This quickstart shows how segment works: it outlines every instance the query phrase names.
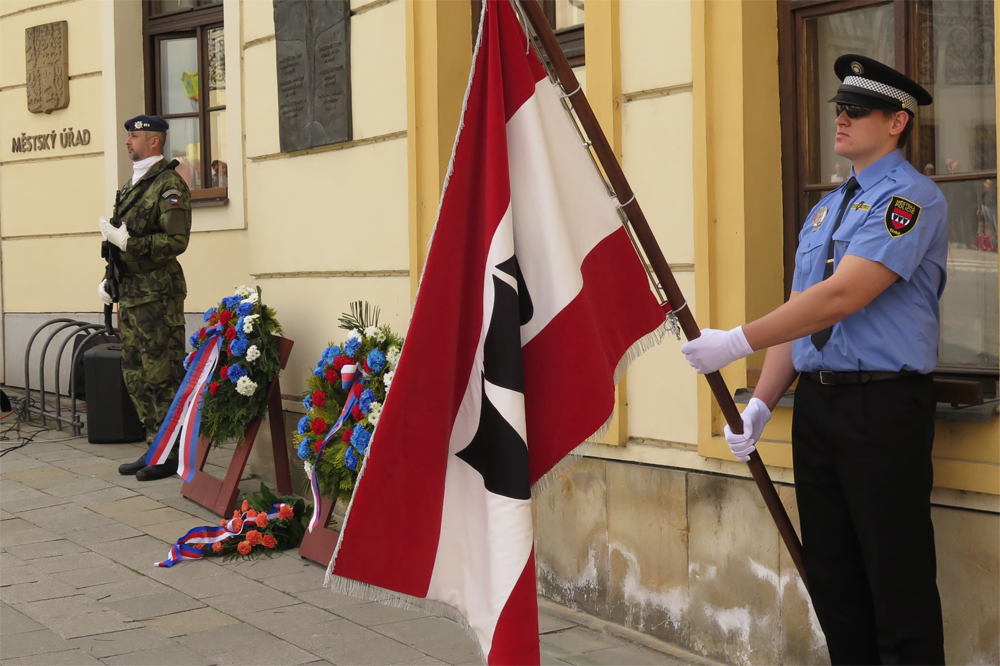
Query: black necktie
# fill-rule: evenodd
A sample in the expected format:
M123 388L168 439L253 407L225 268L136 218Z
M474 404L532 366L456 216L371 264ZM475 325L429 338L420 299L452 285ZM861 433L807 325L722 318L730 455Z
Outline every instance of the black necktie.
M832 229L828 243L827 257L822 280L828 279L834 273L834 262L835 244L833 238L841 223L849 204L860 185L853 175L848 182L839 212ZM811 339L816 349L820 351L829 340L832 334L833 326L832 326L812 334Z

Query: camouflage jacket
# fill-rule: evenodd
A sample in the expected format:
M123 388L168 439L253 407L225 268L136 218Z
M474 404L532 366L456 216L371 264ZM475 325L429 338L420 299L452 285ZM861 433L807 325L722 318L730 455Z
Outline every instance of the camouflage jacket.
M117 212L130 235L123 257L125 271L120 290L120 304L127 307L169 298L183 298L186 294L186 284L183 272L177 258L188 246L191 224L191 200L189 188L181 176L172 169L166 169L168 162L165 158L154 164L138 183L133 185L129 179L123 187Z

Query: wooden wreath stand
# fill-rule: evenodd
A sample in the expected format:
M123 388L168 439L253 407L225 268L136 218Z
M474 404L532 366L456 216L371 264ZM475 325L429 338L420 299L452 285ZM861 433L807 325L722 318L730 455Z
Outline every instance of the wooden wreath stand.
M310 533L307 529L299 548L299 555L304 558L315 562L326 567L330 562L339 539L339 532L326 527L336 502L327 497L320 497L320 506L315 509L319 512L319 521L315 529Z
M193 480L182 485L182 495L196 502L220 516L229 516L235 506L239 491L239 483L261 424L261 418L257 417L249 424L244 433L244 444L236 446L225 478L220 480L203 471L212 443L208 437L202 435L197 442L196 469ZM280 389L279 377L275 375L268 390L267 403L278 494L290 494L292 490ZM294 342L280 336L277 340L280 368L285 369Z

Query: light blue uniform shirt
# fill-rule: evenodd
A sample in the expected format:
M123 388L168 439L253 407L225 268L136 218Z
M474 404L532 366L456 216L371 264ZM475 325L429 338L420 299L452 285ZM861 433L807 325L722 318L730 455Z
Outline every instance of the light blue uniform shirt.
M945 285L948 235L947 202L937 185L918 171L896 149L855 175L860 185L834 237L834 264L835 268L846 253L879 262L897 274L899 279L862 309L834 325L831 337L819 352L808 336L793 341L793 363L796 371L905 371L932 372L936 365L940 326L939 301ZM799 237L792 291L803 291L822 281L828 250L828 242L846 191L847 182L821 199L808 216ZM824 206L828 210L815 231L814 219Z

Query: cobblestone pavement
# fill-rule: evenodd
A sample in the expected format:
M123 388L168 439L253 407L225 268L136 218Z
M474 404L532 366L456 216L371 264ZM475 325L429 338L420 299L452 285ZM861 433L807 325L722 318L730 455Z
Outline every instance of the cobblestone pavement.
M145 448L133 445L91 445L83 438L66 441L63 433L42 432L29 444L0 458L0 658L3 664L480 664L472 639L453 621L422 612L405 611L334 593L322 587L325 569L300 558L294 550L254 562L223 563L215 558L182 563L168 570L151 566L166 556L171 544L193 526L218 524L218 517L180 495L180 478L143 483L117 474L119 463L135 461ZM625 630L541 600L540 624L543 664L700 664L708 662ZM217 457L205 470L221 477L224 472Z

